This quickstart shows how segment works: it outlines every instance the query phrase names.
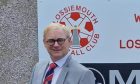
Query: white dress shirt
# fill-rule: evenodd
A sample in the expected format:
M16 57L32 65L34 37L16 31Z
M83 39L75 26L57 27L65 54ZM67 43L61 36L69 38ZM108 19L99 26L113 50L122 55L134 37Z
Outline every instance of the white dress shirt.
M68 54L61 59L55 62L58 66L54 69L54 73L51 84L56 84L56 82L62 70L63 66L67 59L70 55ZM51 59L49 64L53 63ZM49 67L48 66L48 68L49 68ZM48 72L48 69L47 70ZM47 73L47 72L46 71L46 73Z

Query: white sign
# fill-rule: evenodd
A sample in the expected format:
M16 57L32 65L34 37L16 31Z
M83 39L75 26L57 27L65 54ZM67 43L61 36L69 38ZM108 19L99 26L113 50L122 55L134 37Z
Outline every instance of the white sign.
M101 0L103 1L97 0L87 0L89 1L81 0L60 0L62 1L56 0L38 0L38 40L39 46L38 44L39 50L39 60L48 60L49 56L44 46L43 41L43 31L44 29L49 23L54 22L59 22L67 26L69 26L73 27L78 26L78 29L72 29L71 38L73 40L73 44L70 49L70 53L71 53L74 59L81 63L140 63L140 6L140 2L139 0L135 1L131 0Z

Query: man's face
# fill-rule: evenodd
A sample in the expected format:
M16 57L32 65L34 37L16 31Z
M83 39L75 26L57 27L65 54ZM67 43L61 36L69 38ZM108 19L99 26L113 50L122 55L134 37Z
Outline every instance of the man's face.
M62 58L68 53L70 45L71 45L71 41L69 37L68 39L66 36L66 33L62 30L51 30L45 35L44 44L47 49L49 54L50 54L52 61L56 61Z

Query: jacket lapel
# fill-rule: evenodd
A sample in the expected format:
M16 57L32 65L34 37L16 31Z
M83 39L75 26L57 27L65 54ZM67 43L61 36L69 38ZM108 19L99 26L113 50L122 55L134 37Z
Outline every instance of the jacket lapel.
M69 68L69 62L71 58L71 56L69 56L64 65L62 71L59 76L57 80L57 83L55 84L64 84L64 81L67 75Z
M63 69L58 79L56 84L63 84L63 83L68 72L68 68L67 67L63 68Z
M37 78L38 76L38 79L37 84L43 84L43 80L45 76L47 67L48 67L48 63L44 63L45 64L44 66L42 62L42 66L41 67L37 67L39 68L38 74Z

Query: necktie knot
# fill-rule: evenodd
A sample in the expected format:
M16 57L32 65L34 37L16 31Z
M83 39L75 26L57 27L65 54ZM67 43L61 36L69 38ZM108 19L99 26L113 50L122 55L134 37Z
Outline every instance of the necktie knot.
M57 66L57 64L55 63L51 63L50 65L50 69L55 69Z

